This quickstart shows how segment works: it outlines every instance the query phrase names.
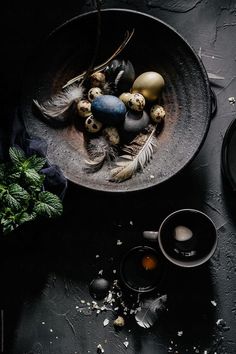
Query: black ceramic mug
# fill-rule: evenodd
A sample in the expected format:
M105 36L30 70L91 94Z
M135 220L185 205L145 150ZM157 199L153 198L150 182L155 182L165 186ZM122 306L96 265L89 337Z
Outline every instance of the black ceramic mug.
M217 246L217 230L212 220L204 213L198 210L192 209L180 209L167 216L160 225L157 237L160 249L166 258L175 265L183 267L195 267L201 265L209 260L213 255Z

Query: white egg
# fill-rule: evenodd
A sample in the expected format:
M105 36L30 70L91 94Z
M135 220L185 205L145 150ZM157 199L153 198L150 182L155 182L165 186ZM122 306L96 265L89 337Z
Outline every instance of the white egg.
M187 241L191 239L193 235L193 233L189 228L185 226L180 225L176 227L175 226L174 232L174 236L175 240L180 241Z

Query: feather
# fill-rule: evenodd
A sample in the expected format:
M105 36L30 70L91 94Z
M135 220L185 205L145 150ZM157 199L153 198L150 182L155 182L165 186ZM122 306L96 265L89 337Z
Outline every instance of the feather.
M162 295L162 296L156 299L148 299L146 300L140 305L141 309L140 311L136 313L135 318L139 326L143 327L144 328L149 328L154 325L154 324L157 320L161 312L166 308L165 304L167 300L167 295Z
M155 125L149 135L145 134L140 134L132 141L130 145L125 145L123 150L126 154L120 156L121 160L117 161L115 165L119 166L111 170L112 175L110 180L114 182L121 182L126 180L130 178L139 170L143 170L150 161L152 157L153 153L153 146L155 146L154 139L154 134L156 131L156 127Z
M114 159L116 155L116 149L114 146L110 145L108 141L102 135L98 138L90 139L86 147L90 158L88 161L86 158L85 162L86 164L85 171L89 173L93 173L96 172L101 169L105 161L107 160L109 161Z
M67 110L71 107L72 103L78 101L83 97L84 89L82 86L74 85L60 92L48 100L41 104L36 100L33 100L33 101L42 114L47 117L56 118L65 114Z
M106 66L118 55L119 55L126 46L132 37L134 33L134 28L131 32L127 31L125 35L125 39L124 40L121 44L116 50L106 61L99 65L93 68L92 72L105 69ZM73 84L77 81L83 79L87 72L88 71L86 71L81 74L73 78L66 83L63 87L64 88L68 87L68 86Z

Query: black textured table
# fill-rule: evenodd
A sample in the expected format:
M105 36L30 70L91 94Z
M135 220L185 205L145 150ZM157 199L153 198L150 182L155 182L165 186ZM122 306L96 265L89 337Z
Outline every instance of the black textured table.
M221 150L224 134L231 121L235 118L236 106L232 97L236 96L236 0L215 1L199 0L179 1L169 0L134 1L130 0L103 1L103 8L113 7L134 9L157 17L174 27L192 46L201 57L208 72L219 77L210 81L218 102L218 110L211 123L207 137L198 155L190 165L176 177L163 185L143 192L114 195L86 190L70 183L64 201L64 215L60 220L33 228L29 227L28 232L20 238L7 238L1 244L1 352L16 354L76 354L96 353L99 343L106 353L138 353L142 354L163 353L201 353L234 354L236 350L236 234L235 196L223 179L221 172ZM88 286L99 273L111 281L116 280L121 257L130 248L144 243L142 236L143 230L157 230L162 220L171 212L181 208L194 208L205 212L215 223L218 234L218 247L212 259L203 266L193 269L184 269L170 265L158 292L168 296L167 309L151 329L141 328L130 313L125 316L125 326L118 330L112 325L116 315L114 310L94 309ZM3 26L1 45L3 60L1 78L1 105L3 109L1 139L7 139L7 134L23 77L24 65L33 48L55 27L78 14L94 9L90 1L67 1L63 3L51 2L43 7L43 3L27 4L13 2L5 5L0 14Z

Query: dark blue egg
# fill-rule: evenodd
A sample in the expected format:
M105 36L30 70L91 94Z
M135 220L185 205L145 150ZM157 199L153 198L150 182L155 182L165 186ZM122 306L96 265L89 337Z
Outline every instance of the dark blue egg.
M103 95L97 97L92 101L91 108L92 113L95 119L105 124L112 125L118 125L124 122L126 111L126 107L124 103L117 97L112 95Z

